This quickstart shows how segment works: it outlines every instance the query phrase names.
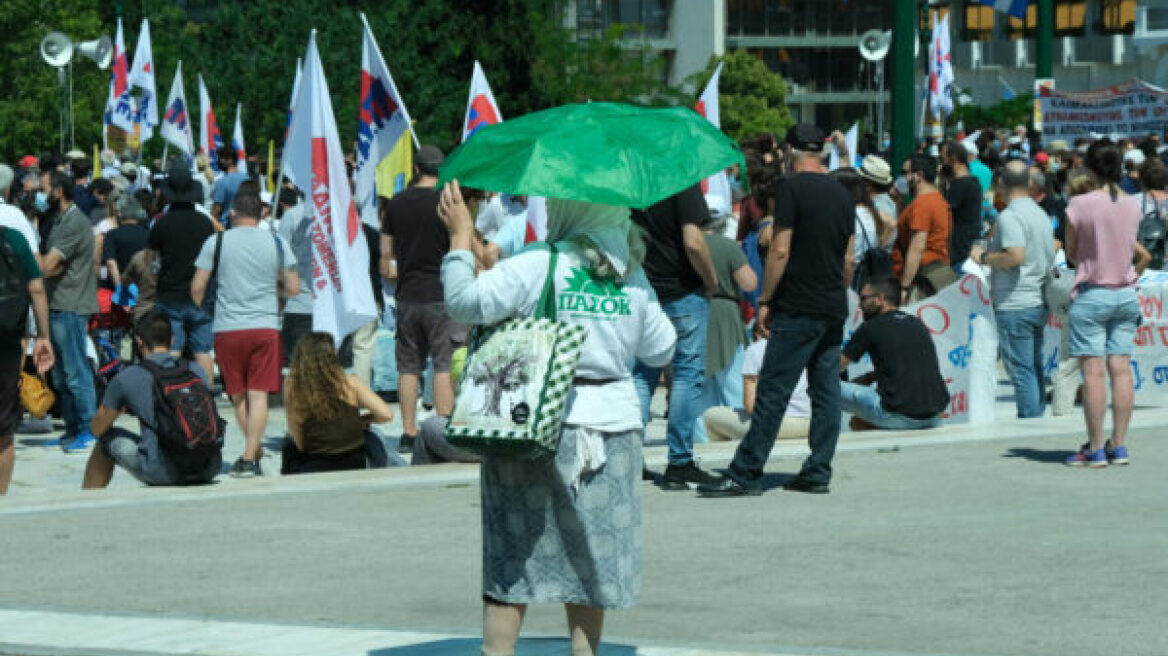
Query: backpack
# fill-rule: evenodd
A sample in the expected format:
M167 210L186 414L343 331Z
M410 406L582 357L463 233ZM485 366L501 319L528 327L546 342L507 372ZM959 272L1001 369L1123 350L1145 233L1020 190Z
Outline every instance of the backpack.
M1142 210L1143 216L1138 226L1137 241L1150 252L1152 258L1149 268L1158 270L1163 268L1166 242L1166 228L1164 219L1161 215L1158 202L1153 198L1151 211L1147 207L1150 194L1145 192L1142 203Z
M213 395L201 377L191 370L186 360L178 360L173 366L164 366L145 359L139 364L150 373L153 379L154 429L161 449L182 475L193 477L205 472L211 459L219 458L227 423L218 414Z
M28 291L28 282L18 256L5 237L7 228L0 227L0 334L23 336L26 329L30 298Z
M865 284L879 278L891 275L892 271L892 258L888 252L873 243L862 221L856 221L860 227L866 247L858 264L855 269L851 283L851 287L858 295Z

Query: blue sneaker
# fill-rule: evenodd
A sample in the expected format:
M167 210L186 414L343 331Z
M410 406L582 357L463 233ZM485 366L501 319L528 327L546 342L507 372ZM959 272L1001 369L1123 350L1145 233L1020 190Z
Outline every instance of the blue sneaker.
M1130 462L1128 450L1124 444L1113 448L1109 439L1104 448L1105 454L1109 462L1116 465L1128 465Z
M1078 452L1066 460L1067 466L1094 468L1104 468L1108 466L1108 460L1104 449L1099 449L1095 451L1091 451L1084 447Z
M96 440L95 436L89 431L85 431L74 438L70 441L66 441L62 440L61 445L61 449L66 453L75 453L83 451L92 446Z

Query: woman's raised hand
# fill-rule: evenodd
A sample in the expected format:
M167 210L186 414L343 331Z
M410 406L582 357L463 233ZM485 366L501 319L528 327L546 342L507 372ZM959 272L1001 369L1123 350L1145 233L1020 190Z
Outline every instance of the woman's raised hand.
M473 234L474 226L469 210L463 200L457 179L453 180L444 185L441 195L438 210L439 216L452 236L462 234Z

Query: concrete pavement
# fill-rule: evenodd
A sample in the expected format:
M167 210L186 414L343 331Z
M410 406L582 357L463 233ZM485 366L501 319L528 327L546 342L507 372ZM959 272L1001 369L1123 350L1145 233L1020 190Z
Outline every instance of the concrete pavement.
M759 498L711 500L644 486L645 570L641 605L609 616L606 627L610 654L761 653L871 656L877 654L1019 655L1168 654L1167 613L1168 486L1163 481L1168 452L1163 432L1168 410L1137 410L1131 467L1088 472L1064 467L1060 462L1082 439L1080 416L1025 422L1004 418L992 427L952 427L926 434L873 434L844 438L831 496L807 496L774 490ZM238 654L360 653L367 655L476 653L481 620L477 470L472 466L441 467L238 481L201 489L163 490L127 487L96 494L62 493L13 496L0 508L0 653L37 654L187 653ZM561 609L544 605L530 609L524 635L560 636L564 630ZM773 486L797 469L803 445L782 442L771 465ZM564 653L563 642L535 640L519 654ZM733 446L711 445L700 449L707 464L726 460ZM191 622L204 630L179 630L162 622ZM102 615L130 617L117 624ZM290 642L272 635L302 635ZM49 613L30 620L30 609ZM16 641L13 626L26 627Z

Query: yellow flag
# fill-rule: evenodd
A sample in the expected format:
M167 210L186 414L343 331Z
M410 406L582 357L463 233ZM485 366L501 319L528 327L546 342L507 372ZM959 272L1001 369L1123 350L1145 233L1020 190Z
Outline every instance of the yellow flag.
M274 141L269 139L268 148L267 177L267 187L271 193L275 194L278 192L274 188L274 179L273 174L275 165L274 150Z
M92 176L94 180L100 177L102 169L101 167L100 150L97 144L94 144L93 149L93 159Z
M378 196L391 197L407 187L412 177L412 143L409 131L403 133L391 152L381 161L376 170L376 183Z

